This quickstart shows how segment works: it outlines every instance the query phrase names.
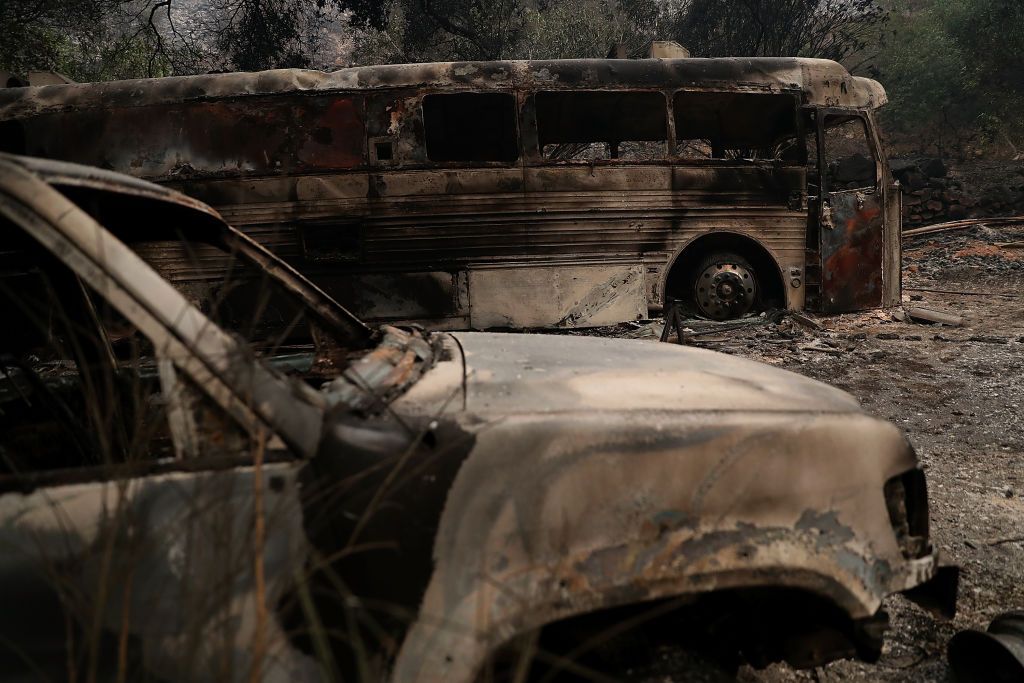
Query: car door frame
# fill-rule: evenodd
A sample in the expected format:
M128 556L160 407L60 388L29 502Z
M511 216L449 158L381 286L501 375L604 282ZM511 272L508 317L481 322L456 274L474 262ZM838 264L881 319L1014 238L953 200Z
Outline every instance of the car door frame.
M168 360L251 435L276 436L298 457L311 457L315 453L323 418L323 407L307 399L285 380L255 360L244 345L210 321L136 254L77 206L40 178L9 158L0 158L0 214L22 229L150 339L160 361Z

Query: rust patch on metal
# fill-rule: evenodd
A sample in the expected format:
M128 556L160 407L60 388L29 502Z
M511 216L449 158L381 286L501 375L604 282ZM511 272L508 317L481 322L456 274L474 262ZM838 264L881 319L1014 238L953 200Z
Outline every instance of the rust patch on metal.
M873 195L850 191L833 194L831 198L832 228L825 226L821 233L822 277L822 311L827 312L852 311L878 307L882 304L883 290L882 258L884 246L883 225L881 208Z

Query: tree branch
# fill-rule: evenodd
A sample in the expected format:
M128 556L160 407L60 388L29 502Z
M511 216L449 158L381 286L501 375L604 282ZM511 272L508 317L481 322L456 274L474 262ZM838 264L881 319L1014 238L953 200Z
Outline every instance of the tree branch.
M486 59L495 59L497 58L492 51L480 42L479 36L466 27L460 26L452 21L447 17L435 10L431 5L430 0L420 0L420 4L421 10L444 30L454 35L460 36L474 45L483 52Z

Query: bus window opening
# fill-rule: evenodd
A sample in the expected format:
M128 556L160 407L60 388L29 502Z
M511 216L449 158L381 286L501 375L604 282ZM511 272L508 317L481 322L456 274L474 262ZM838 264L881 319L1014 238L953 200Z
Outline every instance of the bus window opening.
M540 149L544 160L579 160L592 161L606 159L637 161L665 158L667 147L667 123L665 98L662 94L653 92L578 92L541 92L536 95L537 125Z
M788 95L775 95L751 93L693 92L678 92L674 99L674 111L677 145L676 154L685 159L760 159L777 160L800 163L801 155L796 136L797 111L795 97Z
M831 115L825 118L824 142L826 177L826 183L829 191L835 191L870 188L874 188L876 184L876 164L872 153L863 119L856 117Z
M428 158L435 162L514 162L519 157L516 124L516 103L513 95L501 93L454 93L428 95L424 97L423 106L426 149Z

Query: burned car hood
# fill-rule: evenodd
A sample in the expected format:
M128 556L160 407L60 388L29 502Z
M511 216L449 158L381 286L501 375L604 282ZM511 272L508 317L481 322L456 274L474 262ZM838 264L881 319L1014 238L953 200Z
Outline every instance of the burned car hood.
M792 412L860 412L859 403L847 393L824 384L781 369L716 352L683 346L577 336L479 333L446 334L446 346L455 347L398 402L405 408L425 410L444 404L452 408L454 394L462 393L462 408L471 413L496 414L579 411L751 411Z

